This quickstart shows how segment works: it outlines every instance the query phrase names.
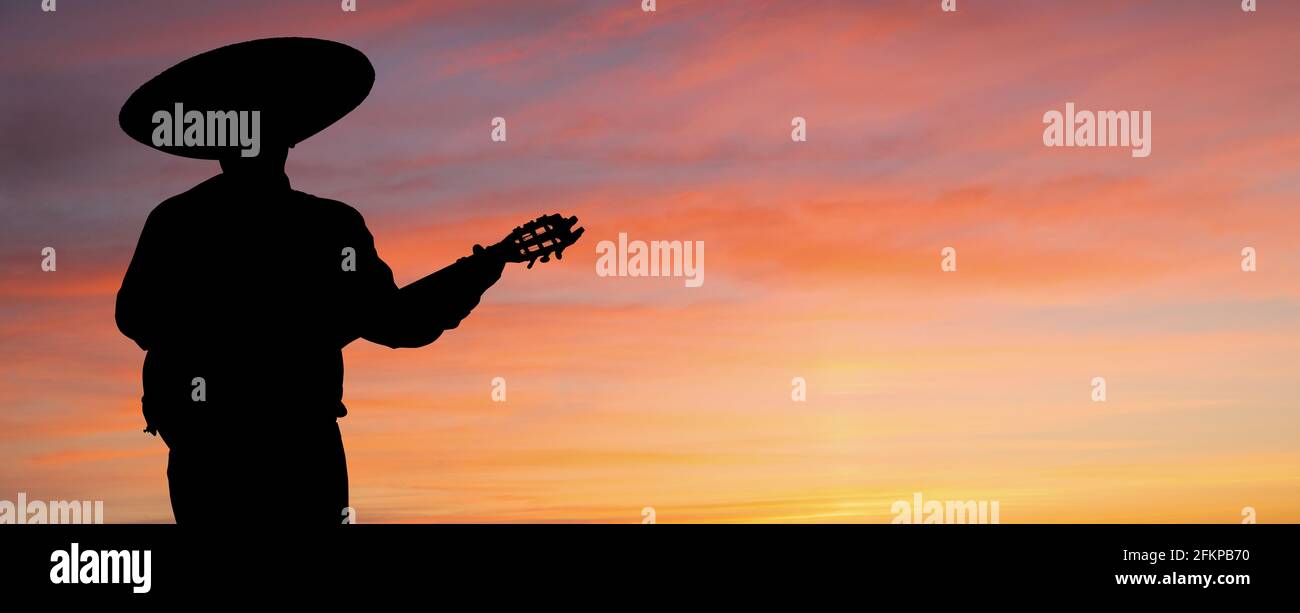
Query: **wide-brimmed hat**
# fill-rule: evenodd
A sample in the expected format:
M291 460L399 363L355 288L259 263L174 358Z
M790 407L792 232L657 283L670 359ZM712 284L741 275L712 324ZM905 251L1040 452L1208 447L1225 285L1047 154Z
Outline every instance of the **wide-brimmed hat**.
M367 97L375 78L373 66L362 52L343 43L311 38L271 38L243 42L211 50L182 61L145 83L130 96L119 113L120 127L135 140L168 153L191 158L218 159L239 153L238 137L224 146L186 146L183 141L156 145L154 137L164 119L154 114L197 111L203 114L206 133L208 126L229 127L230 113L259 111L260 142L292 146L324 129L357 107ZM222 113L210 123L209 112ZM184 122L184 117L170 119Z

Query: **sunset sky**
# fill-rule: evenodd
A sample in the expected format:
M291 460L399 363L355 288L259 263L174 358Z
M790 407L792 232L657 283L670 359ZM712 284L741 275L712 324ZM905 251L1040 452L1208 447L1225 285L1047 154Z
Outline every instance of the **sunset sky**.
M370 97L351 115L292 150L287 171L295 189L349 203L363 213L400 285L413 281L543 212L578 214L588 233L559 263L511 267L468 320L427 348L396 350L358 341L346 349L343 432L359 522L640 522L642 507L654 507L658 522L886 522L897 499L999 500L1001 522L1239 522L1246 506L1263 522L1300 522L1300 2L1260 0L1257 14L1242 13L1237 0L960 0L957 14L941 13L938 0L820 1L659 0L657 13L643 13L639 0L358 0L359 12L341 13L337 0L60 2L56 13L41 13L38 0L10 0L0 12L0 499L104 500L107 522L170 522L164 442L142 432L140 371L144 354L113 325L114 297L146 216L155 205L220 171L215 163L169 156L134 142L117 127L117 111L136 86L184 58L225 44L270 36L313 36L345 42L368 54L378 74ZM1042 115L1072 102L1084 110L1151 110L1152 155L1135 160L1125 148L1045 148ZM705 242L705 285L688 289L680 279L597 277L595 245L625 232L631 239ZM293 517L294 500L231 499L232 513L269 522ZM492 117L508 120L508 142L490 142ZM808 119L808 142L791 142L792 117ZM940 271L941 249L957 248L958 272ZM42 247L58 249L58 272L41 271ZM491 402L491 379L506 378L508 402ZM791 378L807 379L807 402L791 401ZM1108 401L1091 401L1093 377L1106 377ZM1241 250L1257 249L1258 271L1241 271Z

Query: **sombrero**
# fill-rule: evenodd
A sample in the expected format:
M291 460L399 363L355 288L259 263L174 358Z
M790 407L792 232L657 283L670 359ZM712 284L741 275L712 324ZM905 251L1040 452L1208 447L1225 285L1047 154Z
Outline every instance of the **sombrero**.
M145 83L130 96L119 113L119 124L130 137L144 144L174 155L202 159L219 159L239 152L238 135L224 146L212 146L213 140L187 147L183 140L161 138L181 133L160 130L164 119L155 115L163 111L171 117L180 109L185 116L196 110L204 116L205 129L212 124L225 131L232 113L245 112L243 122L258 110L261 146L268 142L291 147L322 130L356 108L370 92L375 76L373 67L362 51L338 42L308 38L269 38L238 43L208 51L180 62ZM215 122L209 121L210 113L219 114ZM157 135L161 144L154 144Z

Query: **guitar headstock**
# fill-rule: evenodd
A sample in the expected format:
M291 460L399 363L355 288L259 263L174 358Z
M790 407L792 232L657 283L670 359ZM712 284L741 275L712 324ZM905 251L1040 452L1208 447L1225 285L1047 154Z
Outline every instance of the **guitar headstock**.
M574 229L578 221L576 216L565 218L557 214L549 214L527 222L514 229L509 236L495 246L508 262L527 262L530 269L536 261L548 262L552 254L557 259L562 259L563 251L581 237L585 229L580 227Z

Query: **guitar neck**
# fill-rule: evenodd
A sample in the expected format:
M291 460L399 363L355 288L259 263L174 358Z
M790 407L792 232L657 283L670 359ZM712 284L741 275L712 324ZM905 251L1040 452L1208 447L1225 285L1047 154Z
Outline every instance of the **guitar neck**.
M475 255L486 255L509 262L515 254L515 249L508 238L499 242L483 248L476 244L474 252Z

